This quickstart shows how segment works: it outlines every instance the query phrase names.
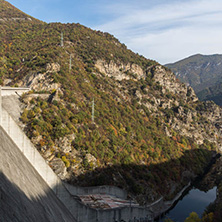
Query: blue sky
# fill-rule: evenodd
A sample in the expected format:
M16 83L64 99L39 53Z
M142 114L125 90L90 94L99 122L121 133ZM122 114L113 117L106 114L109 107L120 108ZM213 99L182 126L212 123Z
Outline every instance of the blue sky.
M206 54L222 54L222 0L133 0L75 0L7 0L12 4L26 13L34 17L46 22L79 23L91 28L111 33L130 49L148 58L153 59L163 64L176 61L197 53Z

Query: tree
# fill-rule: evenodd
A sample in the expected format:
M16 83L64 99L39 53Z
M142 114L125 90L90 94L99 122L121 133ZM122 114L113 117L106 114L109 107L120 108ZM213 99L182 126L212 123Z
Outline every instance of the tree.
M196 212L191 212L193 213L190 213L189 217L186 218L185 222L200 222L201 220Z

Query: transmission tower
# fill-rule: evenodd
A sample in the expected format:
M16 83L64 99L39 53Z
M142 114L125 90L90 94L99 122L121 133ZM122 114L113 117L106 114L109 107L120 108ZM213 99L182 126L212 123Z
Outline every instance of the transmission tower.
M94 125L94 119L95 105L94 99L93 97L92 106L92 122Z
M70 73L71 72L72 64L72 54L70 54L69 69Z
M63 34L63 32L61 32L61 47L64 47Z

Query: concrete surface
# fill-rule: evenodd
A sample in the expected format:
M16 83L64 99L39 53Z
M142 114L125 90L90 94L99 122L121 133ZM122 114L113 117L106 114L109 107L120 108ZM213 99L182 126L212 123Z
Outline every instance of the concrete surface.
M5 110L7 110L7 111L11 117L15 120L16 124L21 125L21 121L19 120L22 112L23 112L24 105L19 101L19 96L15 94L16 95L7 96L3 96L2 99L2 104Z
M57 222L64 221L68 222L75 221L71 214L48 186L26 158L2 128L0 127L0 175L0 221L9 222L45 222Z

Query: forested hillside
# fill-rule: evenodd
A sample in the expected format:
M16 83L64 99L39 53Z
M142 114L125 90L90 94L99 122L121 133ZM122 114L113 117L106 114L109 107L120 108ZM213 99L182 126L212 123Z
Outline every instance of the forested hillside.
M18 86L26 86L32 89L29 94L22 96L21 101L25 107L21 116L21 121L26 133L49 164L61 178L74 184L88 185L96 185L109 184L125 188L142 203L151 202L161 196L171 198L186 184L198 175L202 174L221 144L221 136L218 128L221 115L221 109L213 103L203 103L198 100L193 89L178 81L172 72L156 62L134 53L110 34L92 30L79 24L67 24L55 23L49 24L36 20L18 11L6 1L0 0L0 81L1 85ZM12 15L21 18L31 18L22 20L12 20ZM92 107L94 107L94 122L92 118Z

